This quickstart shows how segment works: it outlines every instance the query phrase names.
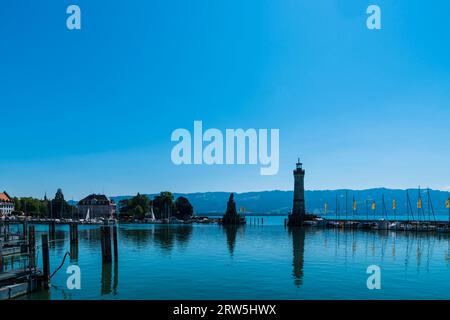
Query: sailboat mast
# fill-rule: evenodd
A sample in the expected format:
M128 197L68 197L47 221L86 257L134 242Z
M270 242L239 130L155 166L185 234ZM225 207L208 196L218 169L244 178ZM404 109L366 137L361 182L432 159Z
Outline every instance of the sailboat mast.
M368 201L366 198L365 202L366 206L366 219L369 220L369 212L368 205Z
M449 203L448 208L449 206L449 225L450 223L450 196L448 199Z
M429 218L431 222L430 212L432 214L434 222L436 222L436 219L435 215L434 208L431 197L430 191L429 187L427 191L428 197L429 209L432 209L429 212Z
M345 195L345 212L346 220L348 220L348 190L346 190Z
M412 221L414 221L415 220L413 211L412 207L411 202L408 191L407 192L407 202L408 208L410 212L412 217ZM408 221L409 219L409 214L408 216Z

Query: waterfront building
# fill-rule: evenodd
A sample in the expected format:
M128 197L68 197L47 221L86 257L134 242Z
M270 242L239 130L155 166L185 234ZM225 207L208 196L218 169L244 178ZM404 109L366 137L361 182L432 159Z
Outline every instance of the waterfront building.
M6 191L0 193L0 216L6 216L11 214L14 210L14 202L12 198L10 197Z
M299 159L296 164L296 168L293 172L294 178L294 191L293 208L291 213L288 218L288 226L298 226L302 225L302 224L305 219L306 213L305 208L304 185L304 181L305 171L302 167L302 164Z
M94 218L111 218L115 215L116 211L116 205L113 200L109 199L106 195L96 194L91 194L78 202L77 206L79 215L83 218L87 216L91 219Z

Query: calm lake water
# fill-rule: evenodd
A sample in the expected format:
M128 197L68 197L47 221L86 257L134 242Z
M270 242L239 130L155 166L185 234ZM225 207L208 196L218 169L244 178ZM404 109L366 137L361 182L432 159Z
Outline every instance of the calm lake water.
M98 226L79 226L79 258L73 262L67 259L64 266L52 279L52 289L48 292L40 292L26 297L33 299L450 299L450 237L446 235L387 232L303 228L285 229L283 225L284 217L264 217L264 225L249 225L238 228L227 228L217 225L120 225L118 230L119 242L119 262L117 268L113 264L102 266L100 249L100 234ZM51 273L59 266L64 255L70 249L68 226L58 226L55 242L51 243ZM66 286L66 267L76 263L81 269L81 290L69 290ZM381 290L368 290L366 286L366 268L374 264L381 267ZM41 232L47 232L47 226L37 226L39 242Z

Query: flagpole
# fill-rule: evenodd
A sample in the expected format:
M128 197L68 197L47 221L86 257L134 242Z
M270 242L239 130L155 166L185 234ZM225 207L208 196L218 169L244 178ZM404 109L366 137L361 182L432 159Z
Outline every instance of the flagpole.
M367 198L365 202L366 206L366 218L368 222L369 219L369 214L368 205L368 201Z
M394 220L396 221L397 220L396 217L396 209L397 211L396 206L395 204L394 215Z
M449 209L448 221L448 225L450 225L450 195L447 200L445 202L445 206L448 210Z
M336 205L335 203L336 207L335 211L336 219L337 221L338 219L338 208L339 210L338 205L338 197L336 193Z
M345 197L345 208L346 220L348 220L348 190L346 190Z

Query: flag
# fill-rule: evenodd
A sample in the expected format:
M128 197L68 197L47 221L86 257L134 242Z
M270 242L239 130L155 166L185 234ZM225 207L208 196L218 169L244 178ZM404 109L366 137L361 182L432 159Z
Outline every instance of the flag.
M445 205L448 210L450 207L450 199L447 199L446 201L446 205Z
M375 210L376 208L376 204L374 200L372 203L372 210Z
M422 200L423 199L419 198L417 204L417 208L420 209L422 208Z
M392 204L392 209L395 210L396 210L396 201L397 200L393 199Z

